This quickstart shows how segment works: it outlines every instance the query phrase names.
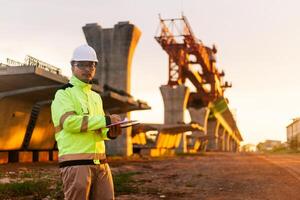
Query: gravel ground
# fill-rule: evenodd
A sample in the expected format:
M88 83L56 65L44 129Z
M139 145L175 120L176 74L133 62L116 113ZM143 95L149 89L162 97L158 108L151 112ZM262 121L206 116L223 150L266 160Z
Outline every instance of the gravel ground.
M207 153L203 155L187 155L174 157L162 158L135 157L126 159L118 158L110 159L110 164L114 177L117 178L116 183L116 200L145 200L149 199L192 200L197 200L201 199L210 200L261 200L271 200L300 199L300 155L269 155L253 154L231 153ZM44 193L39 194L35 193L23 197L1 194L3 199L63 199L61 191L61 184L57 164L55 163L33 163L29 164L12 164L0 165L0 184L7 184L15 182L34 181L46 181L47 185Z

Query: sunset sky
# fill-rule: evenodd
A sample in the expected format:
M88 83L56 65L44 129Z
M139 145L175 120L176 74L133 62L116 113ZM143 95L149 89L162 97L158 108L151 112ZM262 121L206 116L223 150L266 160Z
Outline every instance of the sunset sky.
M300 116L300 51L300 1L294 0L212 0L208 1L200 0L153 0L149 1L133 0L91 0L87 1L79 0L52 1L28 0L0 0L0 62L4 62L7 57L21 61L28 54L54 65L62 68L64 74L70 76L70 67L69 62L73 49L81 44L85 43L85 38L81 28L87 23L97 23L104 28L110 28L120 21L129 21L140 29L142 33L134 55L132 66L132 85L131 92L136 98L144 100L152 107L151 111L134 112L131 117L144 122L163 122L163 104L159 87L167 83L168 59L167 55L154 39L159 22L158 13L164 18L180 18L182 11L188 19L196 36L207 46L214 44L218 47L217 66L225 71L225 80L232 82L233 87L226 91L225 95L229 100L231 109L236 110L237 122L243 137L246 143L257 143L266 139L286 140L286 126L295 118Z

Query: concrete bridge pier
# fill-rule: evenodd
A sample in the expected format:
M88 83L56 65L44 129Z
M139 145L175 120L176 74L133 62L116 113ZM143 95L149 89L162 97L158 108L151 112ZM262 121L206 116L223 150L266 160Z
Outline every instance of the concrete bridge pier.
M160 89L164 103L164 124L183 124L184 122L184 112L186 108L188 98L189 94L189 91L187 87L183 85L181 85L174 87L168 85L164 85L160 87ZM179 147L176 150L177 152L182 153L187 152L187 144L186 137L185 133L182 133Z
M238 144L234 139L233 144L233 152L238 152L239 150L239 145Z
M208 122L207 128L208 142L207 150L210 151L218 151L219 149L219 141L218 130L220 125L218 121L215 119L209 119Z
M235 140L233 138L233 152L236 152L237 150L237 144Z
M230 136L228 132L226 130L224 135L225 147L225 151L228 152L230 151Z
M200 124L204 129L204 131L203 132L197 131L193 131L193 134L199 135L200 134L206 135L207 133L206 131L208 118L210 110L206 107L201 108L197 109L197 108L190 107L189 109L188 107L189 114L190 112L191 121Z
M233 152L234 148L234 141L232 137L230 135L230 152Z
M203 138L203 136L207 135L207 123L210 110L206 107L199 108L199 109L191 107L189 109L188 107L189 114L190 112L191 122L199 123L198 124L203 127L204 130L202 131L193 131L192 134L197 137L199 137L198 140L201 140L201 144L199 150L203 151L206 149L205 144L206 139Z
M88 44L96 50L99 62L98 63L95 78L98 79L99 85L105 89L105 84L115 89L123 91L130 94L131 82L131 65L134 51L141 34L140 30L134 25L127 22L120 22L113 27L104 29L96 23L92 24L88 24L83 27L83 31L85 35ZM115 140L109 141L106 144L108 154L113 155L119 155L128 156L132 154L131 128L123 129L123 134ZM124 114L123 117L130 118L129 114Z
M223 150L224 148L224 129L220 124L218 131L218 146L219 144L218 148L219 146L218 150L221 151L225 151Z
M240 152L240 143L237 143L236 152Z
M222 136L222 147L221 151L224 152L226 151L226 131L223 127Z

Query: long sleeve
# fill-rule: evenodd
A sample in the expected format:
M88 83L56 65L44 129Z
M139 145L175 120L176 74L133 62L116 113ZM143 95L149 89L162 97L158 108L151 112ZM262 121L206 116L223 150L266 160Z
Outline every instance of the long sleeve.
M60 126L65 130L69 132L75 133L91 131L95 131L100 129L105 128L106 124L107 124L105 116L98 114L99 115L79 114L76 111L76 106L72 100L72 98L69 93L63 90L61 90L56 93L54 101L53 100L51 108L52 112L53 120L55 126Z

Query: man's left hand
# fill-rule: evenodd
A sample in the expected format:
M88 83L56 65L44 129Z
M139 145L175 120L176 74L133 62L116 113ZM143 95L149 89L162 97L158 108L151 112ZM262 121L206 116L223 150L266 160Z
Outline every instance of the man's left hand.
M113 139L118 137L118 136L122 134L122 130L120 125L113 125L115 126L111 126L108 135L109 133L109 138Z

